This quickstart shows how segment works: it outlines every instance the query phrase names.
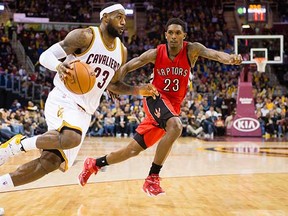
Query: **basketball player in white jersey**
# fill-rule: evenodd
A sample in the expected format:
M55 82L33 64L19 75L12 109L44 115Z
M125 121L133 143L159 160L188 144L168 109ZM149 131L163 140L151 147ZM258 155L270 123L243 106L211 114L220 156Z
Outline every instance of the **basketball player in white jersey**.
M127 58L127 51L118 37L123 33L126 22L125 9L121 4L115 3L107 3L101 11L100 14L101 23L99 27L91 27L84 29L77 29L72 31L66 36L64 40L51 46L40 57L40 63L47 68L53 71L57 71L54 80L55 87L50 93L45 105L45 114L48 126L48 131L44 134L29 138L26 138L21 135L17 135L0 146L0 165L4 163L8 158L21 152L36 149L43 149L40 157L21 166L15 171L6 175L0 176L0 190L7 189L34 181L55 170L60 169L64 171L68 169L74 162L88 129L91 120L91 116L96 110L99 105L101 96L106 88L111 91L117 94L127 94L149 96L158 94L156 89L150 84L136 87L134 86L129 86L118 80L117 73L115 73L121 65L125 63ZM83 95L76 95L67 90L62 81L69 76L69 72L72 68L71 63L76 60L81 61L90 65L96 77L96 82L92 90ZM59 59L66 59L63 63Z

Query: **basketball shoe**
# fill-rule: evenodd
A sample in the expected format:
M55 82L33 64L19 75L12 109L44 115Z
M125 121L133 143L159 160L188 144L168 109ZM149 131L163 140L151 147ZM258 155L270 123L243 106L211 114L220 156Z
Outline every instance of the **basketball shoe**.
M4 164L8 159L8 158L13 156L21 152L22 145L20 141L26 137L20 134L18 134L16 135L4 143L3 142L0 146L0 166Z
M150 174L145 180L143 187L143 191L149 195L147 196L153 196L164 195L165 193L165 191L161 188L160 184L160 180L161 180L158 174Z
M89 178L92 174L95 174L95 176L100 168L97 166L96 165L96 159L92 158L86 158L84 162L84 166L82 171L79 175L78 177L78 181L81 186L85 186Z

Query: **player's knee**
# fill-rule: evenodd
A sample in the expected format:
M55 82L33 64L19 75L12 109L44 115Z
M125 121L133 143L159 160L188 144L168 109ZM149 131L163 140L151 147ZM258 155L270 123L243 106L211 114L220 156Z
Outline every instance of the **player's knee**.
M176 117L172 117L174 118L170 118L167 123L166 131L170 131L178 135L180 135L182 132L183 126L180 119Z
M81 142L81 132L79 131L71 130L67 129L62 131L60 136L61 146L62 149L70 149L78 146Z
M129 157L134 157L138 155L139 155L140 152L144 150L137 144L139 143L134 142L136 143L133 143L127 146L126 152L128 152Z
M56 170L59 169L60 166L62 162L62 159L57 155L51 152L45 151L43 151L41 157L39 159L40 164L45 173L47 174Z
M138 155L140 154L138 153L142 152L134 149L129 149L129 151L130 157L134 157Z

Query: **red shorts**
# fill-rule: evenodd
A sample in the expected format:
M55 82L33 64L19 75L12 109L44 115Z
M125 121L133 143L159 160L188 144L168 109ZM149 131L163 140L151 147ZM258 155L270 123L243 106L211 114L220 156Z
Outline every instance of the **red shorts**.
M140 123L136 130L137 134L133 138L145 149L153 145L166 133L165 130L167 120L174 116L178 116L178 113L176 113L174 108L171 103L167 98L162 97L158 97L154 100L151 96L143 99L143 106L146 116L144 120Z

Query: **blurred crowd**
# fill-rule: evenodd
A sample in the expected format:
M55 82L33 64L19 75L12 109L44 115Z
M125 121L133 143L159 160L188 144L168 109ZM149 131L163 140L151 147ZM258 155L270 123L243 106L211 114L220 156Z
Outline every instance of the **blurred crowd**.
M90 22L92 13L93 5L93 0L87 0L81 1L77 0L75 1L67 0L62 1L52 0L33 0L29 1L25 0L19 0L15 1L9 1L9 8L17 13L24 13L30 17L43 17L47 18L48 17L50 21L55 22Z
M223 65L217 62L199 58L191 74L191 81L187 95L182 105L180 117L184 127L182 136L189 136L212 139L216 136L225 136L227 126L231 125L235 112L238 81L240 70L238 66ZM234 37L227 28L223 15L221 4L212 4L216 1L196 1L192 4L188 1L175 2L171 0L150 2L145 2L147 22L146 20L145 36L134 35L130 37L124 34L122 40L128 50L128 59L135 57L147 50L155 47L160 43L165 43L164 33L164 27L168 19L172 17L179 17L186 22L187 40L200 42L207 47L229 53L233 52ZM0 30L0 87L4 85L5 79L1 79L1 75L11 75L18 81L19 88L30 91L32 82L47 87L48 91L38 93L43 95L44 101L53 85L53 77L55 72L48 71L38 63L39 55L47 48L65 37L68 32L64 29L58 30L36 31L32 28L26 30L24 25L18 24L14 27L2 24ZM142 106L142 98L138 96L121 96L115 102L110 99L108 93L103 95L103 99L99 107L94 113L87 136L107 136L124 137L133 136L137 126L145 116ZM261 126L263 137L283 137L287 131L288 119L288 98L276 87L269 86L269 77L264 73L253 72L253 94L255 102L255 110ZM23 104L15 100L11 106L0 110L0 136L3 140L16 133L20 133L31 136L41 133L47 129L43 112L43 104L34 105L34 101L28 101ZM22 65L17 62L16 56L11 46L11 31L16 31L18 40L23 44L26 53L31 59L36 69L35 73L28 74ZM48 1L52 6L46 13L52 13L56 20L61 22L61 18L57 18L58 12L67 14L66 20L74 20L65 12L70 11L69 15L73 16L76 2L64 1ZM129 74L125 81L130 84L146 83L150 81L153 65L148 65ZM33 11L28 9L48 7L47 1L29 1L29 5L24 3L28 1L18 1L17 10L28 10L32 13L38 13L43 10ZM83 15L90 11L86 8L81 8L80 13L77 7L77 14Z

